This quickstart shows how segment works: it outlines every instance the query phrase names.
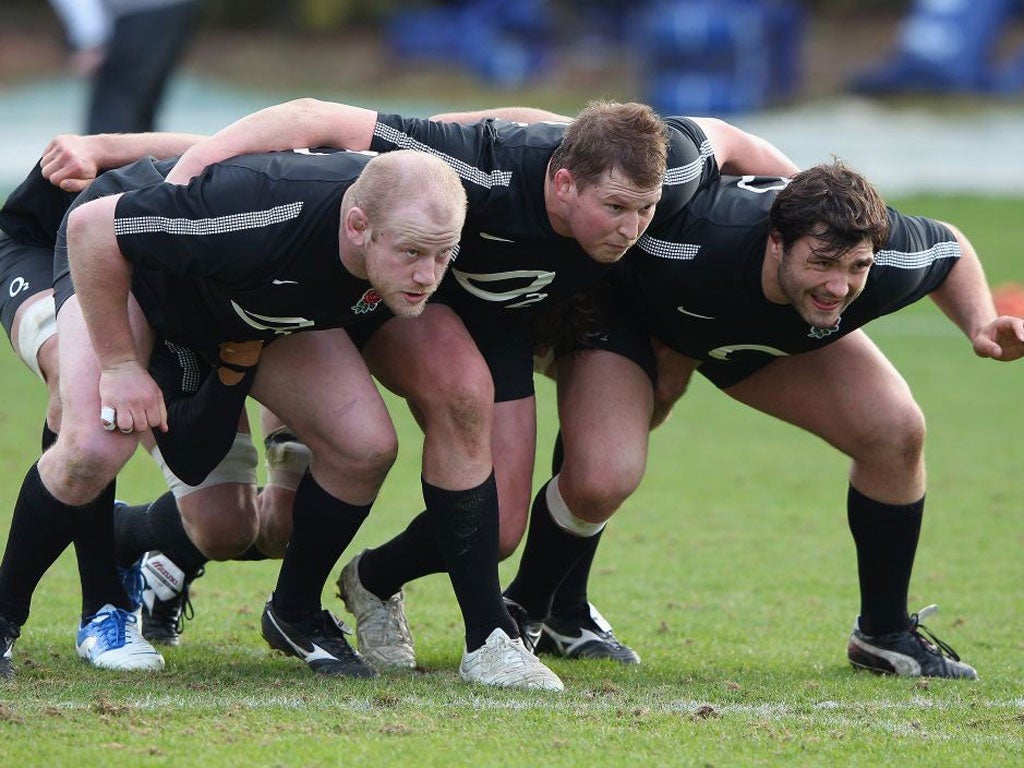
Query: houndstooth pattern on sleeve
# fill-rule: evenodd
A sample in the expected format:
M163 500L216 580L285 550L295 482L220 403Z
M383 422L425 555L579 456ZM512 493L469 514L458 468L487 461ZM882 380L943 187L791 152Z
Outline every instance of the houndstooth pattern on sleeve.
M698 158L683 166L666 169L664 180L664 185L681 185L686 184L701 176L705 160L713 155L713 150L709 141L705 140L701 144Z
M180 386L181 393L194 394L199 389L201 368L197 355L193 350L164 339L165 346L176 358L179 364L181 377Z
M459 177L478 186L486 188L510 186L514 174L510 171L495 170L488 172L473 166L452 156L439 151L388 125L377 122L373 133L378 137L393 144L400 149L412 149L430 154L441 159L455 170Z
M303 205L302 200L259 211L254 211L202 219L172 218L160 216L147 216L115 218L114 227L116 236L163 232L174 235L193 236L213 235L272 226L296 218L300 215Z
M661 240L646 234L637 241L637 247L647 253L660 258L680 260L693 260L699 253L702 247L695 244L677 243Z
M915 270L925 268L938 260L948 258L960 258L962 254L959 244L955 241L939 242L924 251L910 252L904 252L893 250L881 250L875 256L875 261L877 265L901 269Z

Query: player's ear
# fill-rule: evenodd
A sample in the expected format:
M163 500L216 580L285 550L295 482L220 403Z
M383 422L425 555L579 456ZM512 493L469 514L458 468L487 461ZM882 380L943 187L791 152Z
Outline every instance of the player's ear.
M553 176L553 185L556 196L564 202L575 191L576 183L572 172L564 168L559 168Z
M773 229L769 232L767 247L767 256L777 261L781 260L783 252L783 238L781 232Z
M346 236L352 244L361 247L367 242L369 235L369 223L365 213L357 206L353 206L346 211L344 215L343 228Z

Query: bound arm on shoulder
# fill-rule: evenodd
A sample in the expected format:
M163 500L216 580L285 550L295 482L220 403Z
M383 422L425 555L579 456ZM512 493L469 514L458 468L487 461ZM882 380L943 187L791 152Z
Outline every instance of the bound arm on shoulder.
M376 111L339 103L307 98L301 98L266 108L244 117L187 150L166 179L172 183L184 184L211 164L243 154L307 147L332 147L354 150L366 150L370 148L377 116Z
M170 158L181 154L206 137L199 134L151 132L131 134L96 134L92 135L60 134L50 141L44 151L40 163L42 175L53 184L68 192L80 192L92 182L101 171L120 167L146 156L152 156L158 159Z
M540 122L571 122L572 118L541 109L526 107L500 107L489 109L459 112L449 112L432 115L429 119L444 122L453 122L467 124L490 118L496 118L518 123L529 124Z
M790 177L801 169L779 149L770 142L758 136L720 119L707 117L691 117L690 119L697 123L707 136L713 148L717 162L722 173L730 175L760 175Z
M930 294L933 301L964 333L971 341L976 355L1000 361L1012 361L1024 357L1024 319L1006 315L998 317L980 259L967 237L957 228L945 222L939 222L953 233L960 247L962 254L941 285Z

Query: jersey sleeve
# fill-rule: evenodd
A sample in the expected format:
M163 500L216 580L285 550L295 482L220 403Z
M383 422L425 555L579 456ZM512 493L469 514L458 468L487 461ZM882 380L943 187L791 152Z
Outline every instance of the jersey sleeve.
M74 194L66 192L50 183L41 173L41 161L36 163L24 181L9 194L0 212L0 229L17 242L44 247L53 247L61 220L75 198Z
M238 281L244 283L288 246L290 229L301 215L305 202L292 184L267 184L261 175L248 168L219 164L210 167L188 185L158 184L127 192L117 202L114 224L118 245L127 260L144 267L182 276L201 277L227 282Z
M870 279L880 315L894 312L926 296L940 286L963 253L951 230L935 220L918 216L909 216L889 208L890 233L886 243L875 255Z
M430 153L444 160L459 175L472 205L474 201L487 196L492 190L506 188L512 184L512 170L504 169L496 154L498 142L497 129L504 121L488 119L469 124L434 121L422 118L412 118L391 114L379 114L370 150L381 152L403 149L411 149Z
M701 128L693 121L684 117L671 117L666 119L669 130L669 146L666 171L661 198L656 208L654 219L651 226L657 228L681 212L700 188L716 183L720 174L709 141Z

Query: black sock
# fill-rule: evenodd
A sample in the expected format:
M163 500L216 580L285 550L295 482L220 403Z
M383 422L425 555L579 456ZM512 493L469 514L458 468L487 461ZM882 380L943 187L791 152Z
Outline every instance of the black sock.
M285 621L297 621L308 618L321 610L321 594L331 571L369 513L371 505L353 505L334 497L321 487L308 469L297 487L293 509L293 531L282 562L273 601L275 611Z
M498 578L499 516L496 481L493 472L479 487L452 492L423 482L423 497L434 526L434 534L463 616L466 632L466 647L469 652L480 647L495 628L500 626L511 638L519 637L518 628L504 607Z
M114 522L117 562L120 567L128 567L147 551L161 551L182 570L187 580L191 580L209 560L194 544L185 530L173 493L168 491L146 506L120 506L114 510Z
M45 487L34 464L27 473L14 508L8 540L0 566L0 615L19 626L25 623L29 615L32 595L41 578L72 541L81 508L67 505L54 498Z
M572 616L582 619L589 617L590 613L588 594L588 583L591 570L598 546L605 529L601 529L596 535L585 539L591 545L579 557L556 590L551 607L551 613L563 616Z
M506 596L522 606L531 618L543 619L549 615L555 591L580 556L595 544L590 540L594 537L581 537L570 534L557 525L552 518L546 499L547 486L552 482L558 482L553 478L538 491L532 506L528 534L516 576L505 592Z
M46 420L44 419L43 427L41 435L41 441L42 451L44 452L50 448L56 441L57 437L57 433L51 430Z
M132 608L116 569L113 524L113 509L115 493L115 482L111 482L94 501L81 507L76 520L76 528L73 539L82 590L82 621L92 616L107 604L128 610Z
M906 629L910 625L907 607L909 584L923 515L924 497L918 501L907 505L891 505L873 500L861 494L851 485L848 492L848 523L856 545L861 598L860 630L869 635L879 635Z
M432 516L425 511L415 517L402 533L379 547L365 551L359 561L359 577L363 587L381 599L386 600L401 590L404 584L426 575L445 572L445 564L434 534L434 522Z
M585 551L571 568L555 592L551 607L551 613L563 616L574 616L580 619L585 619L590 616L588 593L589 576L600 539L603 535L604 528L594 536L587 539L592 545ZM560 429L556 436L552 454L552 476L558 476L564 463L564 444Z

